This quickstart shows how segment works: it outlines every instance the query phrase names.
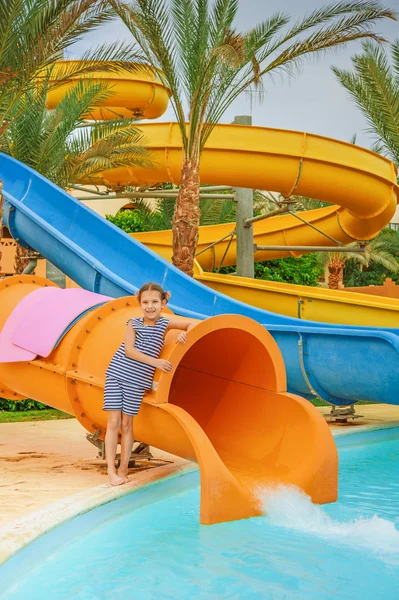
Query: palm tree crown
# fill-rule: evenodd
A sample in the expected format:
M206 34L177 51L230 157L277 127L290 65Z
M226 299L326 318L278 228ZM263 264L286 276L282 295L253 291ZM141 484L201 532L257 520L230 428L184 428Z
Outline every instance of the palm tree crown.
M75 83L55 109L50 111L46 107L47 83L42 81L36 88L30 90L15 103L10 126L0 137L0 144L3 151L30 166L64 189L70 184L90 180L95 174L112 168L137 164L144 166L150 166L149 155L143 144L143 139L139 130L133 126L131 119L121 119L103 122L86 122L86 118L92 109L103 104L111 93L106 82L97 83L87 80Z

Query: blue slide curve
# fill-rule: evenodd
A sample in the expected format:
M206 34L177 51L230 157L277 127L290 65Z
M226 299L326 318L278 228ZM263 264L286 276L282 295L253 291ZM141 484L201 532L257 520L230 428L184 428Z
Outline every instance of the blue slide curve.
M31 169L12 158L0 153L0 177L4 185L4 223L18 242L39 252L81 286L89 290L113 297L132 295L145 281L154 280L173 293L170 308L180 315L201 319L218 314L229 313L245 315L263 324L271 333L280 347L286 364L289 390L306 397L317 395L334 405L348 405L360 400L399 404L399 329L380 329L331 324L301 320L258 309L232 299L206 287L192 279Z

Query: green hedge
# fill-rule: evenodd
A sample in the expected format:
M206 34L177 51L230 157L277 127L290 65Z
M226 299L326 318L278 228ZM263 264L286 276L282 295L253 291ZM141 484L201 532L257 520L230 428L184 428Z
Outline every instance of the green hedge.
M145 220L143 212L139 210L124 210L126 211L119 212L115 215L106 215L106 219L127 233L131 233L142 232L146 231Z
M0 411L16 412L20 412L32 410L43 410L49 408L45 404L29 399L21 401L15 401L0 399Z
M255 278L260 279L279 282L316 287L323 272L323 268L320 263L316 254L308 254L297 258L291 257L254 263ZM226 274L235 272L236 267L222 267L219 272Z
M370 267L360 270L358 266L349 260L344 269L344 285L348 287L353 287L374 285L377 286L383 285L387 277L389 277L399 285L399 273L394 273L389 271L380 264L376 263L370 263Z

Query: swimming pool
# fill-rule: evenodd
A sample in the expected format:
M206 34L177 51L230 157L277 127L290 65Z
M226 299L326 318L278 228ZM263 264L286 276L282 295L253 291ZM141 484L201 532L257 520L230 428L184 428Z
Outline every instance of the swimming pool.
M1 598L9 600L68 599L91 600L118 599L163 600L342 600L399 600L399 428L340 437L337 441L340 459L340 497L337 503L321 507L312 505L307 498L294 489L284 488L272 494L261 491L269 516L210 526L199 526L199 502L198 472L194 472L159 483L89 512L50 532L23 549L0 568Z

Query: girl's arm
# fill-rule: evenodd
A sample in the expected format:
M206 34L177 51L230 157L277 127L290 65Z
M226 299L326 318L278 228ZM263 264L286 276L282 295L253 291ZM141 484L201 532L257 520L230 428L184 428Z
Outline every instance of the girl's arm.
M126 330L124 342L125 342L125 352L126 356L137 361L141 362L160 369L165 372L172 370L172 365L169 361L162 359L157 359L147 355L141 352L135 348L136 333L132 326L131 322L129 320Z
M178 334L177 341L181 343L186 343L186 332L190 331L194 327L195 327L197 323L193 321L179 319L177 318L171 318L167 327L166 332L172 329L182 330L182 333Z

